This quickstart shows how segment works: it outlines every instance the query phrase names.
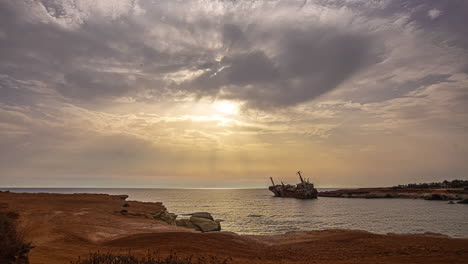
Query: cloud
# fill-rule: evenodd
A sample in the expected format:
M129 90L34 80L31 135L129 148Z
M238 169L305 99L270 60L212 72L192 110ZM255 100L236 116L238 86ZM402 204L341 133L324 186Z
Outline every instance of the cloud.
M49 0L33 2L3 1L0 32L5 40L0 45L2 50L0 70L15 79L41 81L64 96L81 103L114 101L124 96L134 101L158 101L171 98L174 94L201 97L222 98L246 102L245 107L265 109L289 107L309 101L345 85L390 58L414 52L430 56L427 50L405 50L405 45L409 45L417 34L421 43L427 40L439 42L449 49L461 49L460 53L466 53L466 38L462 33L460 16L449 16L437 20L437 24L429 25L426 17L434 11L457 13L456 5L463 9L464 4L441 4L436 2L425 5L400 0L376 2L356 1L340 3L333 1L305 2L252 2L208 1L210 5L197 0L181 2L162 1L157 4L141 1L101 1L97 6L86 0ZM407 31L411 36L401 36L400 30ZM449 36L445 33L449 29L456 33ZM419 15L424 10L426 19Z
M341 83L366 67L379 62L379 54L375 50L372 37L365 34L343 32L338 28L324 26L316 28L312 27L300 30L294 28L281 30L273 39L267 39L274 48L267 51L254 48L249 52L238 52L224 56L214 68L190 82L183 84L182 88L190 91L194 89L196 93L218 95L222 98L247 101L249 107L287 107L316 98L322 94L337 88Z
M432 19L434 20L435 19L441 15L441 11L437 9L432 9L428 11L428 16Z
M142 91L153 96L180 91L199 96L222 97L245 101L252 107L284 107L307 101L336 88L344 81L363 68L379 61L372 35L358 30L346 30L346 22L333 17L317 18L308 18L301 14L294 18L298 11L287 5L283 7L267 7L268 11L262 11L263 6L249 6L255 9L244 14L240 13L248 5L225 2L213 3L212 9L201 9L195 2L147 6L139 2L125 2L115 4L105 1L93 9L88 1L47 1L30 3L10 1L2 2L2 31L7 38L2 47L2 72L19 79L47 80L48 85L63 95L78 100L102 99L126 96L138 98ZM201 76L184 81L181 85L173 85L166 76L178 71L196 71L201 69L205 72ZM270 11L278 17L278 21L262 20ZM299 20L310 20L309 26L295 26ZM202 16L206 11L223 10L208 17ZM318 14L319 10L313 5L309 10ZM155 28L147 28L151 24L158 24ZM331 14L339 11L327 9Z
M171 173L176 176L199 175L256 175L284 173L293 165L342 180L352 174L365 182L377 172L365 167L369 160L388 168L385 175L401 174L403 178L448 171L460 176L468 170L459 157L466 153L467 113L468 32L466 28L468 7L467 1L410 0L348 1L321 0L317 1L216 1L212 0L160 1L126 0L119 1L59 0L22 1L0 0L0 166L8 169L9 181L14 183L14 176L27 177L33 173L75 175L111 174L154 175L166 181ZM212 106L222 100L227 100L241 110L234 115L225 115ZM440 167L428 167L423 160L426 154L440 161ZM457 151L445 144L457 144ZM408 170L397 168L400 161ZM309 157L316 159L312 167Z

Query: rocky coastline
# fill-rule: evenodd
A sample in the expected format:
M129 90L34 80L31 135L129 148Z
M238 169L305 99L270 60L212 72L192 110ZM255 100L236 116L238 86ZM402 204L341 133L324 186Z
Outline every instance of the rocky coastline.
M145 212L138 208L134 209L129 203L124 203L122 206L123 209L114 211L114 214L120 214L126 216L142 217L161 221L173 226L183 227L189 229L196 231L205 232L221 231L221 224L222 220L214 219L210 213L206 212L197 212L188 214L189 218L177 219L178 215L171 213L161 204L162 208L158 211L153 211ZM125 200L129 197L126 195L111 195L110 197Z
M214 219L210 213L206 212L198 212L190 214L190 218L182 219L176 219L175 221L175 225L178 226L183 227L197 231L206 232L221 231L221 221L223 220Z
M457 200L461 203L465 203L465 200L468 199L468 190L462 189L405 189L383 188L361 188L359 189L345 189L330 191L323 191L318 193L319 197L353 198L364 198L368 199L385 198L393 198L416 199L434 200L453 201Z

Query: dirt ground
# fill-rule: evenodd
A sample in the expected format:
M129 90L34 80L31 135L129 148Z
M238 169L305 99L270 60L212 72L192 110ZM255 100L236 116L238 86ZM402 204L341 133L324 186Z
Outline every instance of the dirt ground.
M126 252L130 251L135 254L145 254L149 251L159 251L162 255L174 252L182 256L188 255L201 256L216 256L220 258L232 258L231 263L331 263L335 264L348 263L416 263L459 264L468 263L468 239L457 239L435 234L379 235L362 231L340 230L332 230L288 233L283 235L269 236L243 236L228 232L201 233L170 225L147 216L159 213L167 209L160 203L147 203L123 200L117 196L90 194L34 194L0 193L0 210L19 212L21 225L26 236L36 247L31 251L30 258L32 264L56 264L68 263L80 256L85 256L91 252ZM126 209L130 214L122 215L119 211ZM129 206L123 207L126 202Z

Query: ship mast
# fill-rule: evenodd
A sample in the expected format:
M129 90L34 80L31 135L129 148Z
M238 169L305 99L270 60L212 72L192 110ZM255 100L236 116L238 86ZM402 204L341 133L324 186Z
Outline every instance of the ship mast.
M273 185L274 187L275 185L275 184L272 177L270 177L271 181Z
M301 173L299 170L297 173L299 176L302 184L303 182L304 184L304 181L301 175Z

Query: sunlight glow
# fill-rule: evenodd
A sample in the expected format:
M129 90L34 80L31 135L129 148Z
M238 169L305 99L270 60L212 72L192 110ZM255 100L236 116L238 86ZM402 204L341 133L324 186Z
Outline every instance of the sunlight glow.
M214 103L214 108L218 111L226 115L233 115L238 114L239 110L239 109L238 105L232 102L226 101L218 101Z

